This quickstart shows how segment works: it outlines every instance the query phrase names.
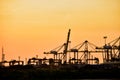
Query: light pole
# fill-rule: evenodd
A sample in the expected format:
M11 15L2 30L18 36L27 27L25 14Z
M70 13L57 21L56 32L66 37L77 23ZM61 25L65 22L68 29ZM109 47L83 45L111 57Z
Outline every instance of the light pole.
M102 37L105 39L105 44L106 46L106 42L107 36Z

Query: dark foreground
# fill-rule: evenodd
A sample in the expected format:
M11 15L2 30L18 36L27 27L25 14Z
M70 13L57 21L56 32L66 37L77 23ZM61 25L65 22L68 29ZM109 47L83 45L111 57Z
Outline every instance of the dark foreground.
M29 65L27 66L17 66L5 67L1 67L0 70L0 80L30 80L51 79L51 80L55 79L53 80L58 79L94 79L92 78L97 79L120 79L120 69L116 68L113 69L109 68L103 68L92 66L86 66L81 68L73 67L72 68L70 67L59 68L47 66L37 67L29 66Z

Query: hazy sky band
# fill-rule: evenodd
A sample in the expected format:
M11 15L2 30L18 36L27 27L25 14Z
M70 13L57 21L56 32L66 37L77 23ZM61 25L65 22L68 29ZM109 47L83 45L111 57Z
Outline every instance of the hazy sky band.
M23 59L26 57L31 57L36 55L37 53L40 57L44 57L42 53L42 52L47 50L48 51L52 49L65 42L68 29L70 28L72 29L71 34L72 47L82 42L87 39L93 42L97 45L101 45L104 43L103 36L105 35L109 36L109 41L119 36L120 32L120 1L118 0L1 0L0 3L0 32L0 46L4 45L7 59L17 58L19 56L23 57Z

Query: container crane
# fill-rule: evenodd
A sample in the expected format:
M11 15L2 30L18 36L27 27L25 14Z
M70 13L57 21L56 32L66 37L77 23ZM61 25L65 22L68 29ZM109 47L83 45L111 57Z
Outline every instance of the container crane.
M55 64L56 63L60 63L63 59L63 63L65 63L67 61L67 57L68 45L70 41L69 42L70 35L70 31L72 30L69 29L67 37L67 39L66 43L65 43L60 46L59 46L52 50L48 52L44 52L44 54L53 54ZM60 50L64 49L63 50L63 51ZM60 51L61 51L61 52L60 53Z
M70 36L71 29L69 29L67 37L67 40L64 47L63 56L63 62L66 63L67 61L67 55L68 49L68 45L70 41L69 42Z
M99 49L103 51L103 61L105 62L109 62L120 61L120 37L119 37L114 40L108 43L107 43L102 47L98 47L95 49Z
M73 52L74 53L74 57L71 59L74 60L74 63L81 63L82 61L83 60L85 64L91 63L88 61L93 60L95 60L98 64L99 62L98 58L95 57L94 59L93 56L89 53L93 53L102 52L100 50L96 50L96 48L97 46L92 43L91 43L86 40L82 43L80 44L79 44L71 49L70 50L69 52ZM79 53L83 53L80 58L79 57ZM90 49L91 49L91 50L90 51ZM91 57L92 57L92 58L91 59Z
M53 54L53 58L54 60L59 59L61 59L60 54L62 54L64 53L59 51L64 47L64 43L63 45L61 45L52 50L48 52L44 52L44 54Z

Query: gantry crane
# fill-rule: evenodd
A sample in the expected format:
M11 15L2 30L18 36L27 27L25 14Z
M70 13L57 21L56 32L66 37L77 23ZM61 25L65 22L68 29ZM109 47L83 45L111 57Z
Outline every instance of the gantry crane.
M120 59L120 37L119 37L114 40L108 43L108 45L111 45L112 49L112 54L111 58L115 57Z
M59 46L52 50L48 52L44 52L44 54L53 54L53 58L54 60L59 59L61 59L61 54L62 54L64 53L59 51L64 47L64 43L63 45Z
M61 64L62 61L61 56L63 53L64 52L60 52L61 50L64 46L64 44L48 52L44 52L44 54L53 54L53 62L56 64Z
M103 51L103 62L109 62L120 61L120 37L119 37L114 40L108 43L104 43L106 44L102 47L97 47L96 49L104 50Z
M67 42L61 45L61 46L58 46L58 47L48 52L44 52L44 54L53 54L54 60L55 63L60 63L62 61L63 63L66 63L67 60L67 51L68 51L68 45L70 41L69 40L70 39L70 32L71 30L69 28L68 35L67 35L67 41L66 41ZM62 49L63 49L63 50ZM62 50L62 51L61 50ZM61 52L60 51L61 51Z
M82 61L86 64L91 63L88 61L92 60L96 61L97 65L99 63L99 59L95 57L94 59L93 56L89 53L93 53L102 52L100 50L96 50L96 48L97 46L92 43L91 43L86 40L82 43L80 44L79 44L71 49L70 48L69 52L73 52L74 53L74 57L71 59L69 60L74 60L74 63L81 63ZM80 57L79 59L79 53L83 53Z
M63 62L66 63L67 61L67 55L68 49L68 45L70 41L69 42L70 36L71 29L69 29L67 37L67 41L66 41L63 53Z

